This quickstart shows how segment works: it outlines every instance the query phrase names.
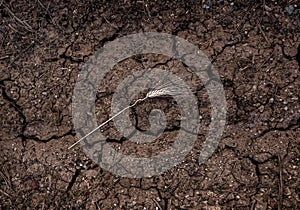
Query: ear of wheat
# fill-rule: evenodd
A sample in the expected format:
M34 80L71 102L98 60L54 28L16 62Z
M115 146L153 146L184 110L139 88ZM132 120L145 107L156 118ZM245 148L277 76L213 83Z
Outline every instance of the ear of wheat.
M146 98L151 98L158 97L162 96L171 95L171 91L165 88L163 89L156 89L152 90L147 93Z
M91 131L76 142L69 147L67 148L69 149L73 148L75 146L80 142L89 136L97 130L115 118L128 109L133 107L138 103L144 101L149 98L152 98L165 96L172 95L176 95L181 93L179 87L175 88L170 86L171 83L166 83L166 84L156 87L155 87L150 91L148 92L144 98L137 99L133 104L126 107L104 122Z

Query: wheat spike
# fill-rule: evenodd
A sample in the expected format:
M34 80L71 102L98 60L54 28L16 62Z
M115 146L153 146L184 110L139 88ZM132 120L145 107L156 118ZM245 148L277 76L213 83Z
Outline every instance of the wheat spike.
M131 105L126 107L110 118L98 126L83 137L77 141L69 147L67 148L69 149L73 148L75 146L84 139L86 138L113 119L115 118L128 109L135 106L138 103L144 101L148 98L151 98L165 96L169 95L180 94L181 93L180 89L172 88L170 88L170 85L174 85L171 83L166 83L160 86L158 85L146 94L146 97L138 99Z
M152 98L162 96L168 95L171 93L166 89L157 89L153 90L147 93L146 97L148 98Z

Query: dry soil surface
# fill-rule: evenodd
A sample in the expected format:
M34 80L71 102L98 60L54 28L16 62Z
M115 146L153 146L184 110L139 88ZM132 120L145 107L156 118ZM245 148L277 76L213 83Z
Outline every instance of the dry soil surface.
M300 5L298 1L185 1L133 1L127 0L117 1L79 0L75 1L41 0L1 0L0 5L0 150L0 209L7 209L287 209L300 209L300 68ZM203 164L198 164L199 149L207 134L206 128L210 122L210 106L205 89L194 86L199 103L201 122L199 136L194 148L183 162L162 175L149 178L133 179L119 177L99 167L83 152L80 145L68 151L69 146L77 140L72 121L72 95L77 76L87 59L107 43L126 35L142 32L163 32L181 37L199 47L209 58L219 73L225 90L228 108L226 127L221 141L211 158ZM169 70L189 81L193 81L193 74L179 61L162 56L154 55L140 55L128 59L115 66L106 77L97 94L96 111L99 123L108 119L111 99L118 82L133 72L154 67ZM137 105L130 114L137 129L145 130L149 127L148 116L152 108L161 108L167 115L168 125L160 143L154 143L152 150L127 144L111 123L102 129L112 145L125 147L124 151L144 156L173 142L179 125L175 117L177 110L171 99L153 100Z

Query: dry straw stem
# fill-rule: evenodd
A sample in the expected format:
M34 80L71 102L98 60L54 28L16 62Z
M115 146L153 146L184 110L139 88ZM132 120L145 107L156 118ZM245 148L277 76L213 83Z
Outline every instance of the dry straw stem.
M9 12L11 16L15 19L26 28L26 30L30 31L28 32L33 32L33 30L31 26L27 23L25 22L27 21L23 21L16 16L9 8L10 7L6 6L2 1L1 4L3 3L3 5L8 12Z
M89 136L97 130L115 118L128 109L133 107L138 103L144 101L149 98L152 98L166 96L171 95L180 94L180 89L179 87L175 88L171 88L170 85L174 83L167 83L162 86L156 87L155 87L150 91L148 92L144 98L138 99L131 105L126 107L107 120L95 128L91 131L76 142L69 147L67 148L69 149L73 148L75 146L83 140Z

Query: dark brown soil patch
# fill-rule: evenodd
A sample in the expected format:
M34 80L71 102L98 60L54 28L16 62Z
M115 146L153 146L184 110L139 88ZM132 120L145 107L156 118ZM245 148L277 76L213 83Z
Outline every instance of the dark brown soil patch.
M0 130L0 209L191 209L300 209L300 181L299 177L300 157L300 57L300 14L298 1L248 1L212 1L210 6L206 1L104 1L10 0L2 0L0 4L0 111L1 115ZM139 179L120 178L94 164L78 146L71 150L66 148L76 141L72 121L71 108L73 89L83 63L106 43L123 36L140 32L163 32L176 35L189 41L206 53L220 74L226 94L228 106L227 126L221 142L213 155L205 164L199 165L197 159L206 132L202 126L198 143L184 162L161 176ZM184 66L179 62L160 56L149 55L130 58L116 66L113 72L118 76L108 75L105 84L99 88L96 102L98 121L106 120L110 111L110 101L118 80L128 73L128 69L133 71L151 67L156 67L185 72L181 76L190 76ZM147 130L149 109L160 107L170 114L177 111L167 104L171 101L157 101L153 103L139 105L131 114L137 117L136 127ZM199 89L197 96L199 100L203 126L210 123L209 106L205 89ZM176 129L176 119L172 120L164 137L163 148L171 141ZM108 125L108 137L114 145L122 141L121 137Z

